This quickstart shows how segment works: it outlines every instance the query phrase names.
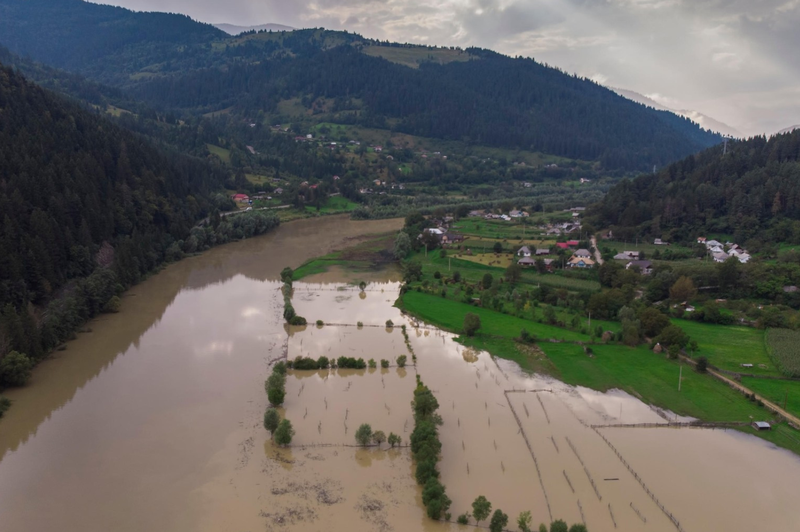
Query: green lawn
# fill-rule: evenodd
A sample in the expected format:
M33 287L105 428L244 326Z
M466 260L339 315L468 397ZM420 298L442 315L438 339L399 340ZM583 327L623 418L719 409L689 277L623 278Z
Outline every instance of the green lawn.
M768 411L744 399L742 395L716 379L696 372L689 366L683 364L681 390L677 391L680 368L678 361L673 361L642 346L634 348L617 345L593 345L594 357L588 357L580 346L565 343L557 344L543 342L539 345L557 367L559 377L568 384L581 385L602 391L618 388L641 398L644 402L669 409L681 415L686 415L709 421L748 421L750 417L772 419Z
M402 299L402 305L408 311L427 322L448 330L457 332L462 330L464 316L469 312L477 314L481 319L481 327L479 333L485 336L500 336L508 338L518 337L523 328L541 338L556 339L570 341L590 341L589 336L573 331L504 314L488 309L482 308L432 295L411 290L405 293Z
M310 206L306 206L306 211L311 212L317 212L324 214L329 214L345 212L349 212L357 208L358 204L347 199L341 196L333 196L326 199L325 203L320 208L318 212L316 207Z
M786 410L795 415L800 416L800 381L794 381L770 379L763 379L748 377L743 377L741 383L766 399L782 407L786 403Z
M490 273L495 277L500 277L505 273L505 268L500 268L471 261L458 259L451 256L441 257L439 249L428 253L426 258L424 253L415 254L411 259L421 261L424 276L430 278L436 270L446 276L450 276L454 271L459 271L463 279L472 283L480 281L486 273ZM569 278L557 273L540 274L533 270L527 269L522 273L521 282L530 285L545 285L555 288L564 288L568 290L594 292L600 289L599 281Z
M681 327L690 337L698 342L699 349L695 356L706 356L711 364L719 368L736 372L779 376L780 372L770 358L765 345L764 331L750 327L738 326L717 325L685 320L671 320L677 325ZM752 368L741 368L742 363L754 364ZM767 369L759 367L761 363Z
M211 144L207 144L207 147L210 153L219 157L222 161L226 163L230 163L230 150L222 148L222 147Z

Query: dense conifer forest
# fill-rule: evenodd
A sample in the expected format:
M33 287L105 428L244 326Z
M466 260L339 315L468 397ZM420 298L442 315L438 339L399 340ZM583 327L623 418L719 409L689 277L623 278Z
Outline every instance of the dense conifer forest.
M756 241L749 248L758 247L759 242L800 243L800 129L792 132L767 138L760 136L748 140L728 142L727 147L714 147L670 165L657 173L644 175L632 180L625 180L613 187L602 201L594 207L592 215L598 227L611 227L618 238L631 239L638 235L657 237L669 241L690 241L706 234L719 233L730 235L735 241L743 244L750 240Z
M260 213L236 217L231 221L219 221L218 209L230 208L230 198L217 193L229 178L229 171L202 160L157 149L142 137L125 130L90 112L25 80L19 73L0 65L0 249L0 352L19 351L36 361L71 334L82 322L102 311L115 311L120 293L164 262L229 240L261 233L279 224L274 216ZM195 225L210 214L213 224L203 228Z
M373 41L350 33L308 30L277 34L251 33L234 37L179 15L136 12L74 0L0 0L0 43L11 51L125 90L160 110L175 109L191 114L224 110L243 120L258 122L275 114L280 103L297 99L313 114L323 108L336 122L388 129L425 137L457 140L472 144L538 151L570 158L600 162L605 170L643 170L665 164L719 142L719 136L703 130L687 119L636 104L588 80L572 76L529 59L512 58L481 49L458 50L457 60L442 63L427 59L437 48L413 47L421 61L416 69L379 57L398 45Z

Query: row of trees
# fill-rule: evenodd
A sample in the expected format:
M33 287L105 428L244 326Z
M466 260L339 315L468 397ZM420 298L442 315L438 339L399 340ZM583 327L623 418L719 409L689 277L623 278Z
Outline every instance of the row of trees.
M466 512L458 516L457 521L460 524L469 524L470 518L474 518L477 525L491 516L489 527L490 532L503 532L509 521L509 516L499 509L495 509L494 513L491 512L492 508L491 502L484 496L480 495L472 502L472 514ZM562 520L557 520L552 522L549 528L549 532L587 532L587 527L583 524L575 524L570 527ZM532 516L530 511L521 511L516 522L521 532L533 532L532 525ZM548 527L543 523L537 528L538 532L548 532Z
M365 423L360 425L355 434L355 440L361 447L367 447L371 442L380 447L383 442L388 442L391 448L401 444L402 438L391 431L388 437L382 430L373 431L371 425Z
M437 413L439 403L429 388L423 384L417 374L417 386L414 391L414 398L411 404L413 410L415 426L410 437L412 455L416 463L415 477L418 483L423 486L422 499L429 517L437 520L443 517L448 520L450 516L448 511L452 501L446 494L445 486L440 482L437 464L442 445L438 436L438 428L442 423L441 416Z

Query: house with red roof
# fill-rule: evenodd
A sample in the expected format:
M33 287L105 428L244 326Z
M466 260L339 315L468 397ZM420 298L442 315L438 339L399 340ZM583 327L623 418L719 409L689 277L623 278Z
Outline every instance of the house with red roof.
M245 194L238 193L231 196L232 200L236 202L245 203L249 202L249 196Z

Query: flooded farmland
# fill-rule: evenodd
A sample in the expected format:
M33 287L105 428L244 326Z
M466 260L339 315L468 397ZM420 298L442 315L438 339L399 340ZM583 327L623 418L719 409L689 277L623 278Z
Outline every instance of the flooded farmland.
M439 464L455 518L480 494L510 515L512 525L520 511L531 510L535 524L561 518L570 523L585 522L590 531L791 530L800 522L800 510L789 500L800 488L800 458L759 440L733 431L661 428L623 428L610 425L644 423L665 424L664 414L621 392L602 393L568 386L551 378L523 375L514 364L462 347L448 334L405 317L393 305L399 290L395 273L371 275L365 291L345 283L358 280L338 270L295 283L293 305L310 325L290 328L282 320L283 303L277 278L281 269L354 242L359 236L398 228L400 221L361 222L332 218L294 222L267 236L215 249L173 265L130 291L119 314L102 316L64 350L37 368L31 386L8 393L15 403L0 423L0 530L6 531L105 531L109 530L242 531L467 530L426 518L408 448L356 448L353 434L360 423L402 436L404 446L413 427L410 403L418 374L440 402L442 459ZM272 361L284 356L342 356L391 361L392 367L357 370L289 371L283 412L297 430L291 448L276 448L261 423L267 403L263 384ZM408 366L399 369L394 362L399 355L408 356ZM406 325L410 348L399 326Z

